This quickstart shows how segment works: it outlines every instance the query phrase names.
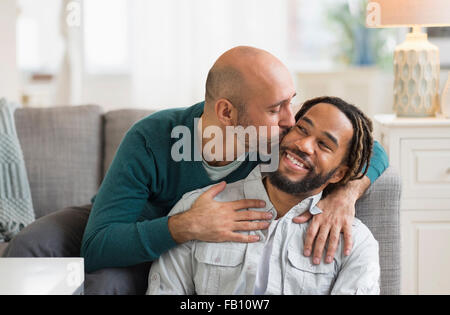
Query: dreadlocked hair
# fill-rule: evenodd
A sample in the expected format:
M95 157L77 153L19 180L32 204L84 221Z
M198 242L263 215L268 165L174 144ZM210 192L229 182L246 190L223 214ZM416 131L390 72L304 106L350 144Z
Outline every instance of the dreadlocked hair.
M373 146L373 135L372 137L373 128L372 121L358 108L337 97L324 96L312 99L305 102L297 114L295 118L297 122L315 105L322 103L333 105L346 115L352 124L354 132L348 148L347 153L343 160L344 164L349 167L346 173L340 182L328 185L324 191L324 196L328 194L334 189L340 186L347 184L349 181L361 179L366 175L369 167Z

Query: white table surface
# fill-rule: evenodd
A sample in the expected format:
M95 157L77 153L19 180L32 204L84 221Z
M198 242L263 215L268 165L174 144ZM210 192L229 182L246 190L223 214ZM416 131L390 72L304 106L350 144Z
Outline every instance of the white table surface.
M0 295L65 295L82 294L84 281L84 258L0 258Z

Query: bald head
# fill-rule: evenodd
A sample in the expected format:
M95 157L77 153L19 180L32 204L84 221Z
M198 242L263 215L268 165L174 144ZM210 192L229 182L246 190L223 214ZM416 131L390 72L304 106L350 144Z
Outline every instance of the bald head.
M278 76L290 76L286 67L274 56L266 51L252 47L246 46L238 46L224 53L216 62L210 71L208 75L206 86L206 105L213 106L216 101L223 98L228 100L241 111L244 107L249 97L268 86L273 85Z

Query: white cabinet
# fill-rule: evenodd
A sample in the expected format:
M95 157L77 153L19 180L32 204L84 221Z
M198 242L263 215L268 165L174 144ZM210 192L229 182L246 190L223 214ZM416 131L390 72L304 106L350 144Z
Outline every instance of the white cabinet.
M397 118L392 115L377 115L374 120L376 137L386 149L390 158L390 164L398 170L402 176L401 227L401 246L402 294L450 294L450 120L438 118Z

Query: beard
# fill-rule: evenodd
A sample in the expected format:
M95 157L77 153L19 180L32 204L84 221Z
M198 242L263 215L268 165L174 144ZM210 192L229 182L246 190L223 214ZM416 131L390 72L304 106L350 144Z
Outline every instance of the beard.
M311 166L307 174L303 179L296 181L291 180L285 176L278 170L268 175L268 179L273 186L282 191L291 195L298 195L307 193L315 190L327 183L327 182L336 172L339 169L337 168L325 174L317 174L314 168L311 163L307 163ZM304 160L309 161L306 154L302 151L290 149L294 153ZM280 154L282 156L284 153L286 148L282 146Z

